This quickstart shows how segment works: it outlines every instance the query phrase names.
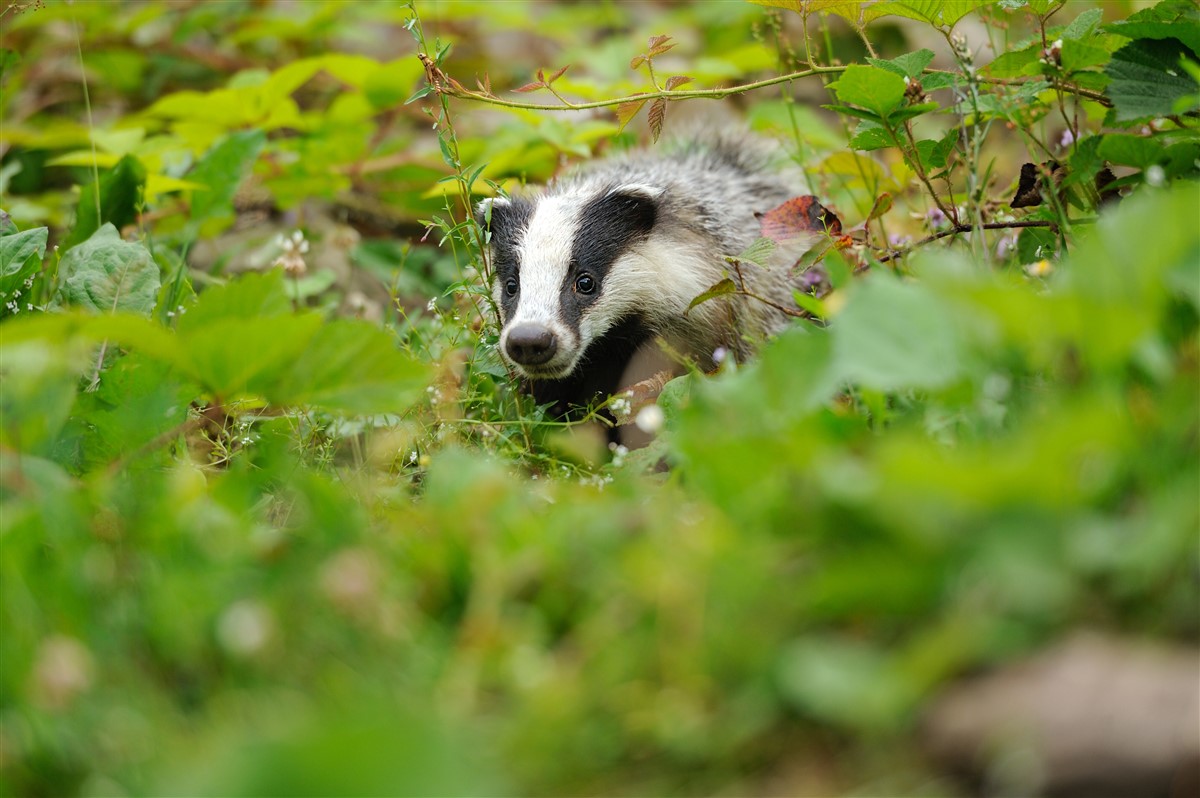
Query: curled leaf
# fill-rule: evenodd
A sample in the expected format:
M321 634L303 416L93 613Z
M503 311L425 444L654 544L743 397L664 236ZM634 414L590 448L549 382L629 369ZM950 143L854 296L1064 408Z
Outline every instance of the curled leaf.
M827 234L831 236L840 236L842 231L840 219L820 203L815 196L806 195L793 198L766 213L758 214L761 236L779 242L807 234Z
M881 217L890 210L893 204L893 199L890 193L884 192L877 197L867 217L867 222L872 221Z
M737 286L732 278L726 277L693 299L685 312L685 316L692 309L703 303L718 297L733 294L737 292Z

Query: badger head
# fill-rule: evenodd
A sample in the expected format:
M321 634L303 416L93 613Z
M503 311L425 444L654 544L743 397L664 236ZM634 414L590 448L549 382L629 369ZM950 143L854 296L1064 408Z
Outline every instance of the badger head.
M501 198L483 201L477 210L477 221L489 228L494 296L502 325L500 351L519 373L533 380L563 380L597 359L599 350L615 341L629 353L653 334L654 309L663 303L657 294L663 256L651 239L659 220L662 189L640 183L612 186L569 189L531 199Z

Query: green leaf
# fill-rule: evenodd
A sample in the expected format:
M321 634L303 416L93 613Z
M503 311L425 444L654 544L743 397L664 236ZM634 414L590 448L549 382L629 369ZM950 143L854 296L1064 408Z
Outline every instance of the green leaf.
M205 185L207 190L192 192L190 223L195 235L202 227L205 233L214 233L232 219L234 214L232 202L238 188L250 171L266 141L265 133L260 130L234 132L211 148L188 174L188 181Z
M1176 39L1182 42L1194 52L1200 54L1200 9L1193 0L1167 0L1133 14L1126 19L1117 21L1103 26L1103 30L1131 39Z
M1081 41L1066 39L1063 43L1061 53L1062 67L1065 72L1070 73L1106 64L1112 57L1108 49L1102 46L1085 41Z
M915 52L908 53L891 60L872 58L866 59L870 64L902 76L906 76L913 79L917 79L934 58L935 54L930 49L923 49Z
M398 413L408 408L432 376L430 367L400 353L390 335L365 322L340 320L322 326L276 385L267 388L264 393L271 401L281 404L309 404L332 410L355 413Z
M1064 28L1060 36L1064 41L1064 45L1068 41L1085 39L1092 36L1103 17L1103 11L1099 8L1093 8L1083 12Z
M1180 67L1180 60L1185 57L1195 60L1196 56L1176 39L1160 40L1140 39L1123 47L1114 54L1105 71L1111 82L1104 92L1114 103L1116 120L1120 122L1132 122L1174 113L1174 104L1178 99L1196 93L1198 83Z
M946 26L952 27L966 15L977 9L990 4L994 0L886 0L871 7L875 16L899 16L925 22L938 27Z
M248 273L224 285L210 288L200 295L199 300L179 319L178 329L182 334L198 330L217 321L228 319L248 319L283 316L291 313L292 307L285 293L283 272L276 269L265 273Z
M1035 75L1041 73L1041 65L1039 60L1042 48L1040 42L1018 50L1004 52L982 70L989 76L1000 78Z
M124 242L113 224L106 223L88 240L68 250L58 267L64 279L59 295L65 303L91 312L106 313L124 311L148 316L153 309L160 284L159 269L148 250L139 243Z
M0 337L0 379L4 388L0 392L0 440L5 447L24 452L43 453L65 424L75 397L79 372L85 362L86 350L79 347L67 348L56 341L38 340L22 340L20 333L11 340L8 334L11 326L21 324L22 318L6 323L4 336Z
M258 318L230 318L214 321L200 329L179 334L185 360L178 364L183 371L208 390L225 401L246 394L265 396L275 393L279 380L294 364L323 323L321 317L315 314Z
M757 239L748 247L736 256L736 260L740 261L749 262L763 266L768 265L770 259L777 247L776 242L769 238L761 237Z
M99 184L92 182L83 188L77 208L75 225L70 234L63 242L63 246L68 248L87 240L106 222L120 229L136 221L146 179L146 172L141 163L132 155L126 155L110 170L100 177ZM97 204L97 190L100 194Z
M1154 138L1122 134L1108 134L1101 137L1097 152L1100 158L1119 164L1143 169L1165 160L1166 155L1163 141Z
M737 287L734 281L730 278L725 278L720 281L693 299L684 314L703 303L715 298L732 294L737 293Z
M894 146L894 142L883 127L876 123L868 121L863 121L859 125L854 136L849 142L850 148L866 151L871 151Z
M867 109L882 117L886 117L904 103L905 84L903 78L892 72L872 66L850 65L838 80L830 85L841 102Z
M1058 239L1056 234L1047 228L1025 228L1018 234L1017 248L1019 263L1024 264L1033 263L1043 259L1049 259L1054 257L1058 246Z
M0 210L0 237L10 236L18 232L18 228L12 218L6 211ZM3 181L0 181L0 194L7 193L7 187L2 185ZM18 169L21 164L17 163Z
M872 275L856 288L845 307L835 318L832 331L837 370L842 377L862 387L885 391L943 386L957 378L961 371L962 352L959 342L961 333L943 305L924 286L902 282L889 276Z
M48 239L48 228L42 227L0 237L0 300L7 301L9 295L18 288L40 267Z

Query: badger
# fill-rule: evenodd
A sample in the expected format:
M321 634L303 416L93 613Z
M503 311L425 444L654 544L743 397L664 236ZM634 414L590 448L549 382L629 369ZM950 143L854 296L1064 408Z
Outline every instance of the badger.
M501 319L500 352L518 374L528 379L534 398L560 416L618 391L641 376L628 372L635 355L659 338L668 349L708 369L724 352L741 359L760 341L789 323L789 316L778 308L794 306L790 261L764 265L740 263L735 272L746 291L770 303L741 294L726 295L688 309L693 300L734 271L728 258L743 252L760 237L757 215L803 193L803 184L764 141L721 135L681 141L657 151L638 150L593 162L531 195L485 199L476 207L476 220L488 230L492 295Z

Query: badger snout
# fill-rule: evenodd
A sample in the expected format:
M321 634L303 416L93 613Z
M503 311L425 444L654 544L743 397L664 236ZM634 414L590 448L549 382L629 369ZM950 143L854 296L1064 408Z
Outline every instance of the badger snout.
M522 323L511 328L506 336L505 349L511 360L521 366L536 366L544 364L551 360L558 351L558 340L555 334L545 326L535 323Z

